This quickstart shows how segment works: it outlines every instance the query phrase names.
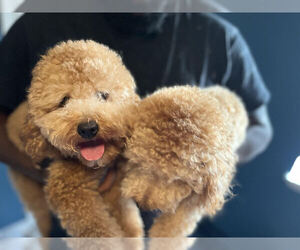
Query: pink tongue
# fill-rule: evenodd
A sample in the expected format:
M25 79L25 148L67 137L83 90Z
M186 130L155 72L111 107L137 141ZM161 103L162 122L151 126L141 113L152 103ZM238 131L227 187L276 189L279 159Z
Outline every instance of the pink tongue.
M99 159L102 158L102 157L104 153L104 148L105 150L104 144L100 144L98 145L94 145L82 147L80 148L80 152L83 158L84 158L89 161L94 161Z

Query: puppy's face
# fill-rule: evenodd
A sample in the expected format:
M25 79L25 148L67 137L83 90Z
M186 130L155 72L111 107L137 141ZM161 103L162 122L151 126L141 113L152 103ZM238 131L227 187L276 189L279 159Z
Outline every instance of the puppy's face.
M139 98L135 93L135 82L116 53L103 46L91 41L80 41L63 43L50 50L37 65L33 72L33 78L28 97L29 107L29 112L44 137L65 156L76 157L82 161L87 166L96 168L105 166L117 157L124 145L125 131L120 113Z
M150 209L158 209L164 211L174 211L183 200L192 195L197 196L198 206L204 208L208 214L213 214L223 205L225 196L228 191L234 170L235 157L230 146L231 140L227 134L228 129L226 119L216 99L209 96L197 88L186 87L163 89L141 101L139 108L139 115L136 119L132 135L128 142L125 155L129 160L129 165L122 191L125 196L132 197L143 207Z

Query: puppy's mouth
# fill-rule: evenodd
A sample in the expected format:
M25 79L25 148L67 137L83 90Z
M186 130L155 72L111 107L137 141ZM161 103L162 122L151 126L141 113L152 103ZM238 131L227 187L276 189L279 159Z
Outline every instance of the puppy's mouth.
M98 139L97 140L93 140L80 143L77 145L79 149L80 154L85 160L90 161L96 161L102 158L104 154L105 150L105 145L103 141L104 140Z

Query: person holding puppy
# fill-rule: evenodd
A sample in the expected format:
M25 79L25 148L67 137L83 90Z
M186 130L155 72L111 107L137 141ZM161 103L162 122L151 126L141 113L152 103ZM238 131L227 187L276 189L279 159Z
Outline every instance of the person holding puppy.
M243 100L247 109L250 122L245 143L238 150L240 162L247 162L254 158L266 149L272 137L272 129L269 119L267 108L270 95L257 69L256 65L247 45L240 33L236 28L216 15L204 14L145 14L141 15L127 14L25 14L15 24L4 38L0 45L0 160L31 178L42 184L45 178L44 171L33 170L31 160L26 156L20 153L8 140L5 127L7 117L26 96L26 92L31 80L31 71L41 55L50 47L61 41L68 40L91 39L104 44L121 53L124 62L135 78L137 83L139 92L142 96L152 92L160 86L170 86L178 83L195 85L201 87L219 84L227 87L237 93Z

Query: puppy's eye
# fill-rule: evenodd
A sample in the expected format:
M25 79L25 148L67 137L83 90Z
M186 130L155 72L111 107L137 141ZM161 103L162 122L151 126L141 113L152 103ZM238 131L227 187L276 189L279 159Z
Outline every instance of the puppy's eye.
M65 106L67 102L70 98L69 96L65 96L61 101L58 106L59 108L60 106L60 108Z
M97 97L100 99L107 100L109 96L109 93L101 91L97 92Z

